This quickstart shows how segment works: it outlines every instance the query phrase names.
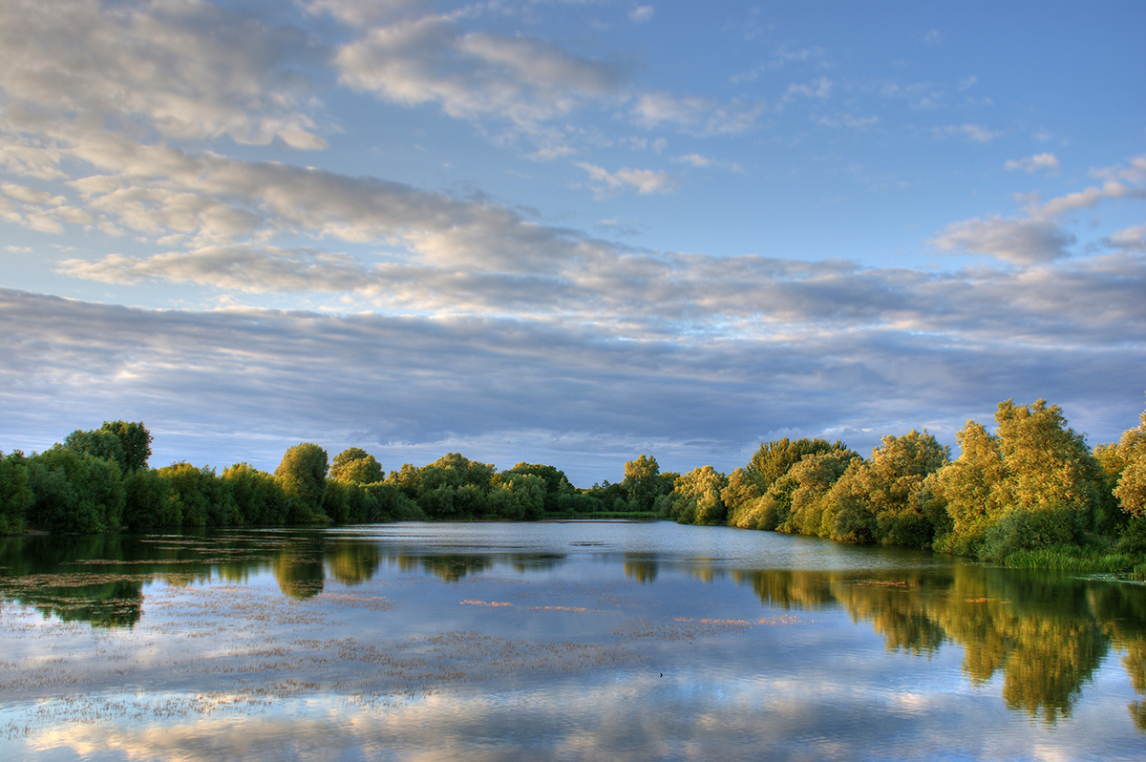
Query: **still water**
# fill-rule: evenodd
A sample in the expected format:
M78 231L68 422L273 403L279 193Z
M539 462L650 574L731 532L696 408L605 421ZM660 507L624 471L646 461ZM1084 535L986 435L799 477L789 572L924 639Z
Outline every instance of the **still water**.
M529 524L395 524L328 530L267 530L66 538L0 538L0 759L55 760L647 760L904 760L1146 760L1146 586L1122 582L1001 570L924 553L858 547L778 534L658 523L570 522Z

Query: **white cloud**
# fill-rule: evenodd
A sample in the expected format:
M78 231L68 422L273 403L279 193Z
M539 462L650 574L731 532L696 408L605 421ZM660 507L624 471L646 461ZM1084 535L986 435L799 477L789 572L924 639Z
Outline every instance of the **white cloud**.
M1125 198L1146 199L1146 188L1131 183L1146 183L1146 174L1138 176L1139 156L1122 166L1103 169L1094 174L1107 178L1101 186L1093 186L1040 203L1037 194L1028 198L1024 216L1009 218L995 216L983 219L978 218L954 223L932 239L932 244L941 251L961 251L983 254L1018 265L1031 265L1069 257L1068 248L1075 243L1075 236L1064 229L1063 218L1071 212L1096 206L1103 200ZM1049 166L1051 160L1042 158L1050 154L1035 157L1042 165Z
M816 119L816 123L826 127L855 129L860 130L867 130L879 124L881 120L878 116L859 117L846 113L842 113L834 116L822 116Z
M1065 195L1048 201L1038 210L1038 214L1044 217L1057 217L1071 211L1095 206L1104 199L1125 198L1146 198L1146 189L1139 187L1135 187L1113 180L1108 180L1100 187L1092 186L1082 191Z
M822 100L828 98L832 92L833 83L826 77L821 77L813 81L801 84L797 83L793 83L789 85L783 99L786 102L798 97L813 98Z
M1003 133L992 130L982 125L968 123L960 125L951 125L934 128L934 134L938 137L963 137L978 143L986 143L1002 136Z
M1038 171L1045 171L1049 173L1057 173L1060 169L1059 161L1053 153L1043 153L1017 160L1010 160L1006 161L1004 167L1008 170L1022 170L1028 173L1032 173Z
M307 11L315 15L328 14L348 25L358 27L380 24L401 16L408 11L424 5L424 0L304 0Z
M654 7L650 5L641 5L633 8L629 13L629 19L635 23L644 23L649 21L653 18L654 12Z
M12 184L4 184L0 186L0 191L11 198L30 204L34 204L41 205L49 203L53 198L52 194L23 186Z
M630 114L636 123L646 128L653 128L665 124L675 125L687 132L702 136L742 133L754 127L757 119L766 107L761 103L722 103L713 99L691 96L678 96L670 93L658 92L639 95L631 106Z
M680 163L688 164L695 167L702 168L711 166L713 163L712 159L698 154L694 153L677 157L673 160Z
M588 173L598 194L628 186L636 190L639 195L664 194L673 192L676 187L676 179L665 171L624 168L612 173L598 166L582 162L577 165Z
M985 219L975 219L953 224L947 227L942 234L933 239L933 245L941 251L952 251L957 250L986 255L1015 264L1028 265L1061 259L1069 256L1068 247L1074 244L1075 240L1073 236L1061 230L1055 223L1040 219L1008 219L993 217Z
M221 289L252 293L295 291L356 291L369 284L370 276L361 264L346 256L305 250L289 251L269 247L259 248L248 246L212 246L190 251L159 254L145 259L113 254L95 262L69 258L60 263L59 272L75 277L111 283L135 283L150 279L206 285Z
M685 164L697 168L717 168L728 171L739 173L744 171L743 167L737 162L717 159L699 154L693 153L672 158L671 160L675 163Z
M370 92L382 98L408 107L435 102L452 118L506 120L529 131L538 123L568 114L584 100L612 94L622 77L616 66L570 55L543 40L461 30L458 16L437 15L399 21L387 26L375 28L339 49L335 58L342 83L356 90Z
M23 131L48 128L58 133L61 120L89 126L102 119L136 124L170 139L211 139L226 135L239 143L266 144L278 136L293 147L320 148L326 143L314 133L316 105L307 82L296 73L296 68L318 58L313 41L298 29L273 25L202 2L129 3L109 9L96 0L61 0L51 3L7 2L0 16L0 87L9 99L8 117ZM8 143L4 148L6 165L23 165L27 173L39 176L53 174L48 159L60 147L49 141L34 145Z
M1113 234L1110 238L1110 245L1128 251L1146 251L1146 225L1140 225L1124 229Z

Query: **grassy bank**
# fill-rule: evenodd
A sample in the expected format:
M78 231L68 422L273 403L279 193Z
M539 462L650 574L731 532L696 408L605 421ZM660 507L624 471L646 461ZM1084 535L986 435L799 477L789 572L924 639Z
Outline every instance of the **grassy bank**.
M1126 575L1135 579L1146 579L1146 560L1141 555L1122 552L1109 548L1066 546L1057 546L1052 548L1017 551L1005 557L1004 563L1007 567L1059 571L1092 574L1111 574Z

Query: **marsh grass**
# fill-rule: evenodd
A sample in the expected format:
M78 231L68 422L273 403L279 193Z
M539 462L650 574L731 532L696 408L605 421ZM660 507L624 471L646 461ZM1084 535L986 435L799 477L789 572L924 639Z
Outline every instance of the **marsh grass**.
M1017 551L1005 556L1004 563L1007 567L1092 574L1113 574L1126 575L1136 579L1146 579L1146 564L1140 556L1107 548L1095 547L1058 546L1051 548Z

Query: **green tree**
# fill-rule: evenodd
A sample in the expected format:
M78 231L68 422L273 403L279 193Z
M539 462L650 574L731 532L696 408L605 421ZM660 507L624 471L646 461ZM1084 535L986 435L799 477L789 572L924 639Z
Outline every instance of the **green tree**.
M109 432L117 436L121 444L123 455L121 466L125 473L137 469L146 468L151 454L151 445L153 438L142 422L127 422L119 420L112 422L104 422L100 430Z
M787 437L779 440L760 445L759 449L753 456L746 470L757 479L762 492L766 492L775 482L786 474L795 465L803 460L806 456L835 451L842 451L848 449L839 441L830 443L822 439L801 439L791 442Z
M326 476L328 468L328 456L326 451L315 443L302 443L288 449L275 472L275 478L286 494L294 500L296 504L288 519L292 523L309 523L322 517L322 502L326 487Z
M166 482L170 500L173 504L169 510L170 515L180 514L184 527L221 527L242 525L242 517L226 484L211 467L196 467L187 462L179 462L157 470L158 475Z
M28 483L35 498L27 513L27 524L51 532L91 534L119 528L125 503L125 490L117 461L104 459L57 444L48 450L28 458Z
M386 481L399 488L404 495L412 500L416 500L421 490L421 482L420 473L421 469L411 464L402 464L400 471L391 471Z
M627 495L632 510L646 512L652 511L657 497L670 491L673 486L665 484L659 477L660 469L655 458L642 454L637 458L624 464L624 478L621 484Z
M726 507L730 524L735 524L735 516L739 513L744 513L762 497L766 489L763 485L763 479L749 468L737 468L728 475L728 485L721 494L722 501Z
M352 447L345 450L335 457L330 468L330 478L335 481L362 485L385 481L385 475L381 466L374 456L357 447Z
M75 430L66 437L63 443L65 447L78 453L116 462L119 466L122 473L126 472L126 458L120 439L112 432L100 429L87 431L81 430Z
M790 490L788 517L777 528L782 531L818 536L831 536L833 525L831 521L824 522L824 512L830 505L830 491L859 456L848 449L836 449L807 455L772 486L783 486L784 491Z
M728 509L728 523L734 526L774 530L786 520L790 502L789 498L796 485L790 481L772 491L772 498L766 497L771 489L797 464L806 456L848 449L840 442L830 443L822 439L801 439L794 441L785 438L762 444L745 468L734 471L729 480L728 495L721 495Z
M935 525L923 509L920 498L925 478L948 464L949 450L938 443L931 434L913 431L900 437L887 436L882 439L882 446L874 449L870 461L854 460L832 489L829 512L822 520L834 539L852 542L882 542L888 544L922 547L930 546L934 537Z
M1136 518L1146 517L1146 457L1139 456L1131 461L1123 471L1113 494L1118 500L1124 512Z
M489 510L489 494L496 471L494 465L472 461L458 453L449 453L419 470L417 474L418 483L417 502L424 512L432 518L445 519L458 519L479 518Z
M158 471L145 468L139 468L129 473L124 479L125 495L125 505L123 521L125 527L135 530L157 527L177 527L183 525L180 503L172 498L168 481L160 475Z
M33 503L34 496L28 485L28 475L25 457L22 452L16 451L7 456L0 452L0 535L22 533L25 528L26 513Z
M237 463L224 470L222 479L245 525L280 525L286 523L290 514L292 501L281 485L271 474L258 470L246 463Z
M489 503L491 511L500 518L516 521L537 520L543 517L546 492L546 482L542 477L531 473L519 473L512 470L500 473L489 495Z
M1146 412L1143 412L1139 426L1124 432L1118 444L1098 448L1096 455L1101 463L1114 497L1123 513L1137 519L1146 517Z
M970 421L956 437L962 450L960 458L928 477L926 487L944 505L952 521L950 532L936 538L937 549L999 561L1015 550L1035 549L1079 542L1082 532L1093 524L1105 480L1100 466L1081 436L1068 427L1059 407L1040 400L1030 406L1017 406L1009 400L1000 403L995 418L999 428L994 436L979 424Z
M545 485L544 511L552 513L560 510L559 503L561 496L574 493L574 489L568 480L564 472L551 465L533 464L522 462L502 474L509 473L537 476L543 480Z
M695 469L678 477L675 481L673 496L674 502L672 510L673 516L678 522L702 525L713 525L724 524L726 517L726 509L721 497L728 485L728 479L723 473L716 471L710 464Z

